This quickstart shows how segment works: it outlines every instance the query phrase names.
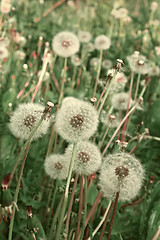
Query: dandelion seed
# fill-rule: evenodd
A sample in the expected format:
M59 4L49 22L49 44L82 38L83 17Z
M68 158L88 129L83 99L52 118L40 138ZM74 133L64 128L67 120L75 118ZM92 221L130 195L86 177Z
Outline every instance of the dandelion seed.
M66 156L65 155L55 154L51 154L50 156L45 159L44 167L45 169L46 174L50 176L51 178L55 179L59 179L63 180L67 178L68 174L69 166L70 162Z
M112 61L108 59L106 59L102 61L102 67L105 69L110 69L112 66Z
M86 139L93 135L97 128L98 124L98 114L94 106L90 103L71 97L68 97L63 100L62 105L58 112L57 113L55 121L55 128L56 130L61 136L63 138L69 142L76 142L83 139Z
M115 94L112 96L111 103L112 105L115 109L120 110L126 110L128 105L129 97L129 93L123 92ZM129 106L130 108L133 104L134 102L131 98L130 102L130 106Z
M11 117L9 127L13 135L18 138L22 139L27 140L32 130L35 126L40 120L43 114L45 108L42 105L33 103L23 103L25 104L20 104L18 108L14 111L12 116ZM40 137L44 134L46 134L50 124L50 121L48 120L43 120L40 126L34 135L32 139L33 140L34 140Z
M127 57L127 59L129 63L130 67L135 73L142 74L147 74L149 71L150 65L148 64L145 56L139 54L139 52L135 51L137 52L135 52L130 56Z
M111 45L111 41L110 40L107 36L103 35L99 35L101 36L96 37L95 42L95 48L98 50L104 50L109 49L110 45Z
M86 31L79 31L78 34L79 41L83 43L87 43L91 40L92 36L91 36L90 32Z
M101 118L100 119L103 124L111 128L113 128L117 127L120 123L120 121L116 115L112 114L108 114L103 110L101 114Z
M75 159L74 171L79 174L81 175L82 174L87 175L87 176L97 171L101 165L101 155L99 150L96 145L87 141L81 141L77 143L77 150L76 154ZM68 159L71 159L73 147L72 143L71 145L68 146L68 147L65 154Z
M115 197L116 193L120 191L119 200L122 201L129 201L135 198L138 194L142 186L143 181L144 177L144 171L142 166L140 162L133 156L127 153L116 153L114 154L110 154L105 158L101 168L100 177L99 176L100 181L99 185L105 197L109 199L113 199Z
M69 57L73 55L77 52L78 52L80 45L79 41L77 37L74 33L65 31L59 33L53 38L52 47L54 51L58 56L65 57Z
M74 66L80 66L81 64L81 59L77 56L79 55L74 55L72 56L71 57L71 61Z

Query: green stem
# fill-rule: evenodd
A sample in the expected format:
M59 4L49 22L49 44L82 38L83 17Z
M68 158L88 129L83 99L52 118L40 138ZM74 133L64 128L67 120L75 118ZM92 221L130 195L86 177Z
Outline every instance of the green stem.
M30 145L30 143L28 143L25 154L23 160L21 167L19 176L17 185L14 197L14 203L16 203L17 203L18 197L20 186L21 180L23 173L23 171L25 163L29 149ZM15 214L15 204L13 206L13 213L12 218L10 222L9 231L8 240L12 240L13 227Z
M85 229L85 224L87 216L87 176L84 176L85 183L84 188L84 212L83 221L83 225L82 229L81 238L80 239L82 240L83 238L84 233Z
M61 209L62 201L63 203L63 197L64 197L63 195L58 206L55 213L51 226L49 234L48 240L53 240L53 232L55 225L56 227L56 222Z
M58 188L57 180L55 186L55 187L52 200L49 214L48 219L47 226L47 230L48 232L50 221L51 221L51 217L54 204L57 192Z
M62 206L61 213L58 226L55 238L55 240L59 240L60 238L61 228L62 228L64 216L67 203L68 197L69 189L72 173L72 172L74 165L74 161L77 149L77 143L74 143L73 148L72 157L70 163L68 175L66 186L64 194L64 198Z
M105 102L108 96L110 90L115 79L117 72L117 70L115 70L113 77L114 78L112 78L107 91L106 92L104 97L98 110L98 111L100 115L100 111L101 112Z
M61 86L59 98L58 103L58 109L60 105L63 97L64 91L64 83L66 75L67 61L67 57L65 57L64 64L63 72L62 73Z
M138 91L139 87L141 74L139 72L137 80L136 89L134 99L135 102L137 99Z
M98 82L100 75L102 62L103 50L101 50L100 53L99 61L100 59L98 68L97 73L96 80L94 88L93 97L95 97L97 89Z

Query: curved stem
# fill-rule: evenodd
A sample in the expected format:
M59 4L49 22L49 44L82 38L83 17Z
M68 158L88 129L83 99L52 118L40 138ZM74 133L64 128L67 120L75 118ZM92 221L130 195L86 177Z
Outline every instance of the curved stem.
M100 150L102 146L108 132L110 127L108 126L105 132L101 142L99 146L99 148Z
M139 87L141 74L139 72L137 80L136 89L134 99L135 102L137 99L138 91Z
M67 61L67 57L65 57L64 64L63 72L62 73L61 86L59 98L58 103L57 109L58 109L61 103L63 97L64 91L64 83L66 75Z
M104 215L103 216L103 217L98 225L95 229L93 233L92 232L92 237L94 237L102 225L105 220L108 213L111 205L111 201L110 201ZM90 236L87 240L91 240Z
M73 148L72 157L70 163L68 175L67 181L64 194L64 198L62 206L61 213L58 226L55 238L55 240L59 240L60 238L60 234L63 222L63 220L64 216L67 203L68 197L69 189L71 178L73 168L74 164L74 161L77 149L77 143L74 143Z

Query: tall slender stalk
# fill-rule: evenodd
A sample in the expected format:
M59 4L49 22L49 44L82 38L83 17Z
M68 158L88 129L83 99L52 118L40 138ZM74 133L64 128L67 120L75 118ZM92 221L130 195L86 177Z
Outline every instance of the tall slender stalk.
M75 191L78 179L78 178L79 177L77 173L74 181L74 182L72 191L70 200L67 214L66 224L65 233L66 235L65 240L67 240L68 234L69 225L71 213L73 202Z
M134 97L134 101L136 101L138 93L138 92L140 81L141 74L139 72L137 80L136 89Z
M58 226L55 238L55 240L59 240L60 238L61 228L62 228L64 216L67 203L68 197L69 189L71 178L73 168L74 164L74 161L77 149L77 143L74 143L73 148L72 157L70 163L68 175L67 181L64 194L64 198L62 206L61 213Z
M23 160L20 171L18 180L16 189L14 197L14 203L16 203L17 203L19 191L22 177L23 173L23 168L24 170L25 163L28 153L30 145L30 143L28 143L25 154ZM15 211L16 207L15 209L15 204L13 206L13 211L12 218L10 222L9 231L8 240L12 240L13 227L14 223Z
M84 186L84 210L83 221L83 225L80 239L82 240L83 238L84 233L85 229L85 225L87 214L87 176L84 176L85 183Z
M63 97L64 91L64 84L66 75L67 61L67 57L65 57L64 64L63 73L62 71L61 85L59 98L58 103L58 109L60 105Z
M119 192L117 192L115 200L113 212L110 224L110 228L107 236L107 240L110 240L112 230L113 226L113 224L116 212L118 201L119 196Z
M100 54L99 61L100 59L98 69L97 71L96 80L94 88L93 97L95 97L97 89L98 82L100 75L102 62L103 50L100 50Z
M92 237L94 237L102 225L106 218L109 212L111 205L111 201L110 201L104 215L103 216L99 224L98 225L95 229L93 233L92 232ZM90 236L87 240L91 240Z

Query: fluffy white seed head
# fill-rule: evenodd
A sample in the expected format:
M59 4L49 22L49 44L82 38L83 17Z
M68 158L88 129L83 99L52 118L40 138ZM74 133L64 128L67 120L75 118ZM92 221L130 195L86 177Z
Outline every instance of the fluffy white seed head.
M81 141L77 143L77 150L75 158L74 169L75 172L81 175L82 174L87 175L87 176L94 173L95 172L100 168L101 164L101 155L99 150L96 145L87 141ZM66 155L68 159L71 159L72 156L73 144L70 144L66 150Z
M50 176L51 178L55 179L59 179L63 180L67 178L68 174L69 166L70 162L68 158L64 155L56 154L51 154L50 156L45 159L44 167L45 169L46 174Z
M113 114L108 114L103 110L101 114L101 115L100 119L103 124L111 128L119 127L117 126L120 124L120 120L119 120L118 116L117 116Z
M125 85L127 82L127 78L124 73L121 72L117 72L116 77L115 75L115 80L114 78L112 82L112 86L110 92L110 93L114 93L122 91L124 89Z
M9 127L13 135L18 138L26 140L29 136L32 130L39 121L41 118L43 114L45 108L42 105L33 103L23 103L25 104L20 104L18 108L14 111L12 116L11 117ZM43 120L40 126L32 138L32 140L34 140L40 137L44 134L46 134L50 124L50 122L47 118L46 120Z
M78 52L80 45L79 41L77 37L74 33L66 31L64 31L59 33L53 38L52 47L54 51L58 56L65 57L69 57L73 55L77 52Z
M87 49L86 47L87 52L93 52L95 49L95 47L93 43L89 42L87 45Z
M130 155L127 153L116 153L114 154L109 154L104 160L99 177L100 181L99 185L105 197L109 199L113 199L118 191L120 191L119 200L122 201L129 201L135 198L138 194L141 188L143 182L144 176L144 171L142 166L140 162L134 156Z
M96 68L98 67L100 62L99 58L94 57L94 58L91 59L90 62L91 67Z
M86 31L79 31L78 34L79 41L83 43L87 43L91 40L92 36L91 36L90 32Z
M74 66L80 66L81 64L81 59L77 56L79 55L74 55L72 56L71 57L71 61Z
M50 78L50 73L46 71L44 74L43 79L42 77L42 81L44 81L44 82L49 80ZM42 73L42 70L40 70L37 75L38 77L39 79Z
M129 63L130 68L136 73L143 74L147 74L149 72L150 66L147 62L146 57L142 55L138 54L140 53L136 51L137 52L135 52L131 55L127 57L127 59Z
M56 131L60 134L62 138L69 142L76 142L83 139L86 139L93 135L97 128L98 124L98 114L94 106L90 103L71 97L68 97L63 100L62 105L58 112L57 113L55 121L55 127Z
M8 57L9 53L7 48L3 46L0 46L0 59L2 59L3 61L3 59Z
M108 59L106 59L102 61L102 67L105 69L110 69L112 66L112 61Z
M103 35L99 35L101 36L96 37L95 42L95 48L98 50L104 50L109 49L110 45L111 45L111 41L110 40L107 36Z
M111 100L111 104L115 109L120 110L118 109L122 110L126 110L128 105L129 97L129 93L123 92L119 93L113 95ZM134 103L135 102L131 99L130 98L130 103L129 107L131 107Z
M14 54L16 58L20 60L24 60L24 59L26 55L23 51L19 50L17 50Z

